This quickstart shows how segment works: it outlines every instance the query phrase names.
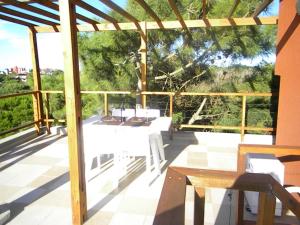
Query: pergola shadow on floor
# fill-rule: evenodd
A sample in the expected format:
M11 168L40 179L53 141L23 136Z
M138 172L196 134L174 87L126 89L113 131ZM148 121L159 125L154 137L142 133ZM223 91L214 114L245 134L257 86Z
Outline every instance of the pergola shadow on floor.
M134 30L140 33L141 39L141 45L140 52L141 56L142 86L142 91L147 91L146 77L147 73L147 29L182 29L189 35L189 28L223 26L236 26L278 24L278 40L276 69L275 73L282 77L280 86L276 144L287 145L299 145L300 121L298 117L300 113L299 90L299 66L300 48L299 44L300 30L299 6L299 0L280 0L280 7L279 18L275 17L262 18L258 16L273 0L264 0L256 9L250 18L232 18L240 1L234 1L227 18L211 19L206 17L207 13L206 0L202 1L203 18L196 20L184 20L177 7L174 0L167 0L178 21L162 21L159 17L144 0L135 0L154 21L140 21L110 0L99 0L104 4L130 21L129 23L122 23L83 1L61 0L56 4L51 1L33 1L27 0L23 1L1 0L0 19L27 26L29 30L32 54L34 89L32 93L34 98L34 123L37 131L40 132L40 124L44 122L41 84L36 35L42 32L61 32L63 39L65 67L64 72L66 108L69 133L68 135L72 210L73 214L72 219L73 224L83 224L87 216L85 175L83 167L82 124L78 57L77 36L77 31ZM76 7L80 7L108 21L108 24L100 24L94 20L76 12ZM6 7L12 6L34 12L37 16ZM142 94L142 102L145 107L146 96ZM77 25L77 19L86 23ZM52 12L45 11L44 7L49 8Z
M103 156L101 170L90 179L86 180L87 188L87 220L85 224L99 224L99 220L104 224L152 224L165 176L166 169L169 165L208 169L214 169L236 171L237 151L237 146L240 141L239 134L176 132L172 141L168 136L163 137L167 162L161 162L163 174L158 177L153 172L149 180L146 173L144 157L138 157L128 165L128 171L121 181L118 188L114 187L112 173L112 161L110 156ZM6 203L12 214L9 224L71 224L70 188L67 137L54 134L59 129L53 128L53 134L39 136L34 139L10 147L0 155L0 179L1 199ZM208 207L219 205L225 213L227 205L222 202L225 192L217 190L208 190L210 196L217 193L218 198L207 202ZM272 136L247 135L245 140L249 143L257 143L272 144ZM207 212L207 219L211 221L216 218L221 221L224 217L217 213ZM187 222L192 223L192 210L188 208ZM186 204L191 205L192 194L188 195L190 200ZM223 144L215 143L216 139L223 140Z

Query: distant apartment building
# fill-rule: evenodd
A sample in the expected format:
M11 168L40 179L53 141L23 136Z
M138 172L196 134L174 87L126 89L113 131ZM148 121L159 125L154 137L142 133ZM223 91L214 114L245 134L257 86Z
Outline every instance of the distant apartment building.
M15 75L16 78L21 80L21 81L25 82L27 81L28 71L27 72L26 68L22 67L15 66L15 67L8 69L6 69L8 75L12 74L16 74Z

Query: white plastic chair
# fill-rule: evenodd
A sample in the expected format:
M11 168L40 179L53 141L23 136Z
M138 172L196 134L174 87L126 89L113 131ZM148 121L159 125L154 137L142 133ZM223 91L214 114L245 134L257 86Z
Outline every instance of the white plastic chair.
M158 109L136 109L136 117L145 117L154 118L152 117L156 118L160 117L160 110Z
M135 115L135 109L123 109L125 110L117 109L112 109L112 116L122 117L129 118L134 117Z

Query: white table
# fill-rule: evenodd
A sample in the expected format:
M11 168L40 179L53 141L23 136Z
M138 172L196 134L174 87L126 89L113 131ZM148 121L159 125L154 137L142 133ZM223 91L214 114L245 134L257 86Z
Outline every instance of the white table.
M160 165L160 159L165 160L161 134L157 130L157 129L150 126L133 126L111 125L103 125L94 123L84 127L83 131L84 139L85 158L87 167L91 167L93 161L96 157L100 170L100 160L99 155L108 154L113 154L114 158L114 165L116 173L123 173L127 158L131 156L146 156L146 169L150 174L151 168L151 154L153 158L156 173L161 174ZM89 172L90 168L86 168L87 176L91 176Z
M252 173L258 173L269 174L275 179L282 185L284 184L284 166L274 155L268 154L261 154L249 153L247 156L247 160L246 171ZM258 196L259 198L258 192L245 191L245 195L246 199L249 205L252 214L257 214L258 210ZM282 211L282 206L281 202L277 199L276 200L276 204L275 215L280 216Z

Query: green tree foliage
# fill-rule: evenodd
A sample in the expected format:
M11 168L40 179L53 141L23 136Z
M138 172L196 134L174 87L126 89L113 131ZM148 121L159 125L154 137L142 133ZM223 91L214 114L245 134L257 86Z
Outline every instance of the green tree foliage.
M5 131L18 126L27 122L32 122L33 120L32 95L27 95L25 96L21 96L2 99L0 101L0 132ZM18 80L11 76L3 75L5 76L1 76L0 89L0 95L4 95L14 93L30 91L30 86Z
M190 34L180 29L176 30L148 30L148 89L154 91L162 91L235 92L271 92L272 71L273 65L267 65L263 61L259 67L250 68L238 66L234 67L241 72L248 71L247 77L241 76L232 76L236 71L229 69L226 79L220 81L220 70L226 70L225 66L229 60L231 64L238 63L243 59L253 59L258 56L265 57L274 52L275 34L276 30L275 26L241 26L237 27L215 27L190 29ZM132 59L137 55L140 44L139 32L119 31L115 32L106 32L84 33L79 36L80 57L83 68L82 80L83 86L96 90L135 90L138 84L136 65ZM201 121L210 124L236 125L240 123L241 99L220 98L216 100L211 98L205 105L205 109L209 116ZM270 114L270 99L253 100L255 104L249 99L248 115L250 124L258 124L269 125L272 121ZM194 97L184 99L176 96L174 108L177 113L175 117L178 122L188 122L186 116L191 116L198 108L201 103L201 99ZM201 1L183 0L174 1L184 19L198 19L203 17L203 11ZM207 6L207 18L227 18L233 4L235 0L210 0ZM162 20L176 20L176 16L166 1L149 0L146 1ZM233 17L245 17L250 16L262 1L256 0L241 1ZM134 0L128 0L126 10L139 20L154 21ZM160 103L164 98L159 98L153 107L168 108ZM126 22L124 18L115 12L111 14L119 21ZM261 103L265 105L265 110L253 106ZM256 118L267 118L264 123ZM260 117L259 112L268 115Z

